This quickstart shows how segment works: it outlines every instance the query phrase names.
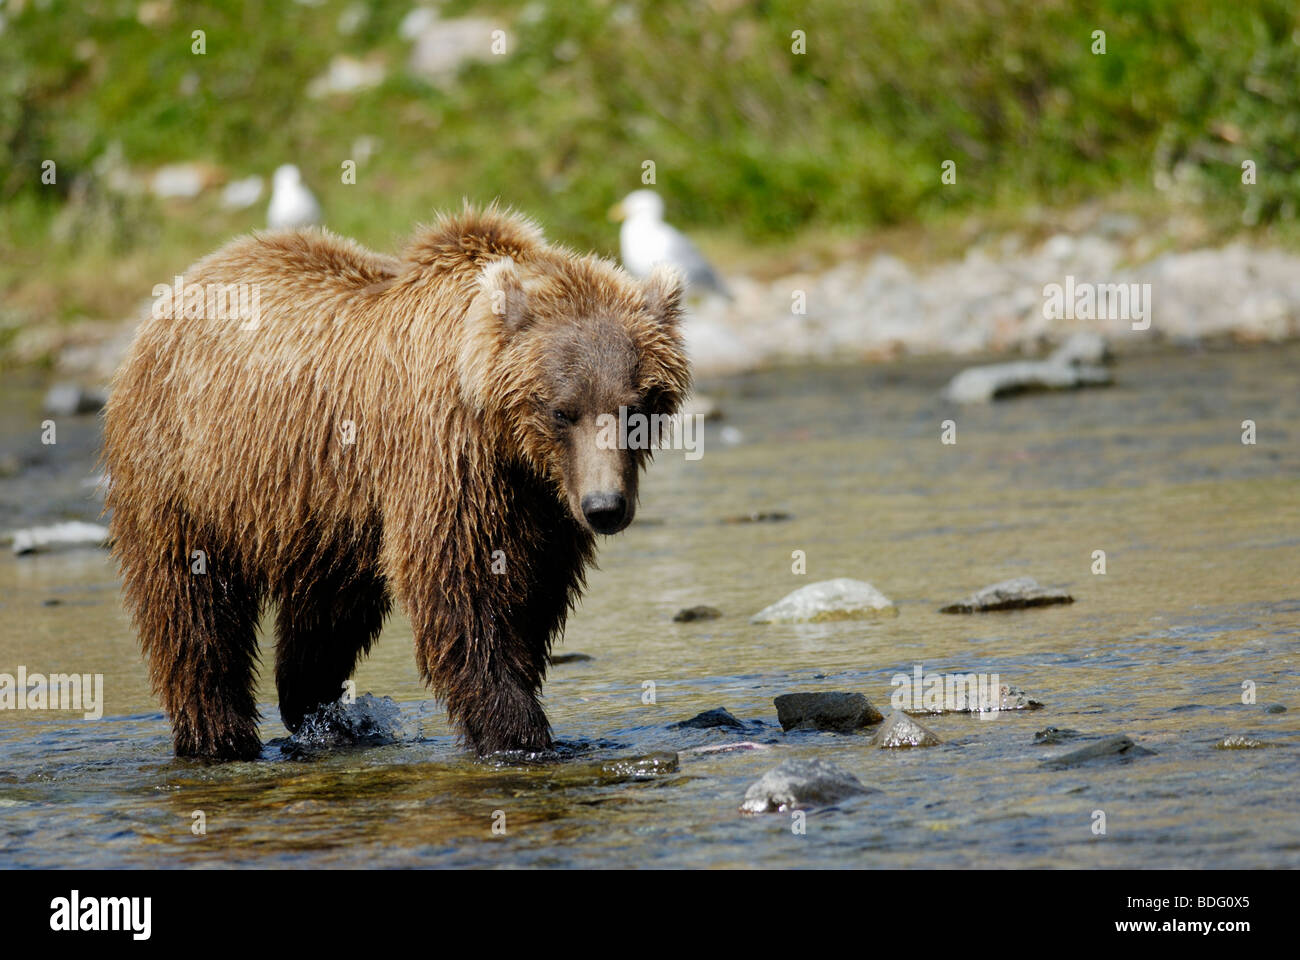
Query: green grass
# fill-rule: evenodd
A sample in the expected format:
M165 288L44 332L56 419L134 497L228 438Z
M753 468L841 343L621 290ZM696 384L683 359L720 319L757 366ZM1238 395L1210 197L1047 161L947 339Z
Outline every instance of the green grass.
M132 170L147 171L168 162L204 161L234 179L296 161L321 199L331 228L386 247L437 208L498 197L537 216L555 239L612 254L617 236L604 211L640 182L643 161L652 160L672 219L747 264L768 250L781 259L796 242L924 230L943 232L972 217L1012 224L1021 213L1100 201L1194 216L1218 236L1246 230L1275 242L1294 243L1300 179L1300 22L1290 0L1129 0L1082 5L1044 0L788 0L687 2L446 3L442 14L497 17L508 30L509 55L469 63L441 89L406 71L409 48L396 29L410 6L399 2L223 3L31 0L6 6L0 54L0 354L15 325L120 318L157 283L233 234L261 225L265 205L236 214L219 209L214 190L190 204L111 195L94 181L95 162L116 145ZM303 91L337 53L383 59L387 77L379 87L344 97L308 100ZM359 136L375 137L378 147L350 186L339 175ZM349 36L336 29L343 10L359 6L369 13ZM39 182L44 160L57 162L58 184ZM1258 183L1241 185L1243 160L1255 161ZM191 32L205 30L207 54L191 53ZM956 185L939 181L945 159L957 163ZM1091 53L1093 30L1106 31L1106 55ZM143 26L139 9L168 11L161 21ZM806 34L806 54L791 52L793 30Z

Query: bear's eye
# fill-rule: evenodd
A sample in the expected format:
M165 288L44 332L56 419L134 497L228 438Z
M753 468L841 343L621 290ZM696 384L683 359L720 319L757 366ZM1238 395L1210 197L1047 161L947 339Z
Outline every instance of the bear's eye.
M576 418L572 416L563 410L557 408L553 410L552 415L555 421L560 424L566 426L571 425L576 422Z

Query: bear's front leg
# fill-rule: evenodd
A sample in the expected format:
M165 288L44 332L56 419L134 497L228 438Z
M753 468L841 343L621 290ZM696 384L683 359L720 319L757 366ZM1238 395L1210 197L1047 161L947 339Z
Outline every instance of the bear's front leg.
M504 750L541 751L552 747L551 727L539 700L545 665L545 650L516 635L502 617L491 615L477 616L443 603L426 617L418 609L411 612L416 644L417 659L421 674L445 703L449 720L476 754L485 755Z
M467 743L481 756L503 751L543 751L551 748L553 743L550 725L538 698L541 681L511 675L509 671L499 672L490 668L485 671L470 671L457 677L446 699L449 718L462 732Z

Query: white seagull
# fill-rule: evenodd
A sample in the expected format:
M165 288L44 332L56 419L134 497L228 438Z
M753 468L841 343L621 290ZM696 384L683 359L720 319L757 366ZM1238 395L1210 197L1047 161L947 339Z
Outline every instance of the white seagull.
M710 264L686 236L663 221L664 205L659 195L652 190L642 189L630 194L610 211L611 218L622 221L620 232L621 258L626 269L636 277L647 277L657 263L666 262L676 266L685 276L690 287L700 290L710 290L728 298L730 293Z
M272 193L267 213L268 227L272 229L293 228L316 225L322 221L321 209L315 197L302 181L298 168L292 164L285 164L276 169L273 178Z

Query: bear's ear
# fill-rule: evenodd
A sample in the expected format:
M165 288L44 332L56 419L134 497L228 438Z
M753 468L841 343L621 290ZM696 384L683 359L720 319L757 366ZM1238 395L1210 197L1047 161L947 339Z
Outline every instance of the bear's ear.
M680 319L685 291L685 279L678 269L668 263L660 263L655 266L644 283L644 293L647 309L652 316L663 324L674 324Z
M527 326L531 318L524 285L515 261L507 256L493 261L484 268L480 278L480 287L487 299L489 309L493 315L499 317L504 328L510 333L515 333Z

